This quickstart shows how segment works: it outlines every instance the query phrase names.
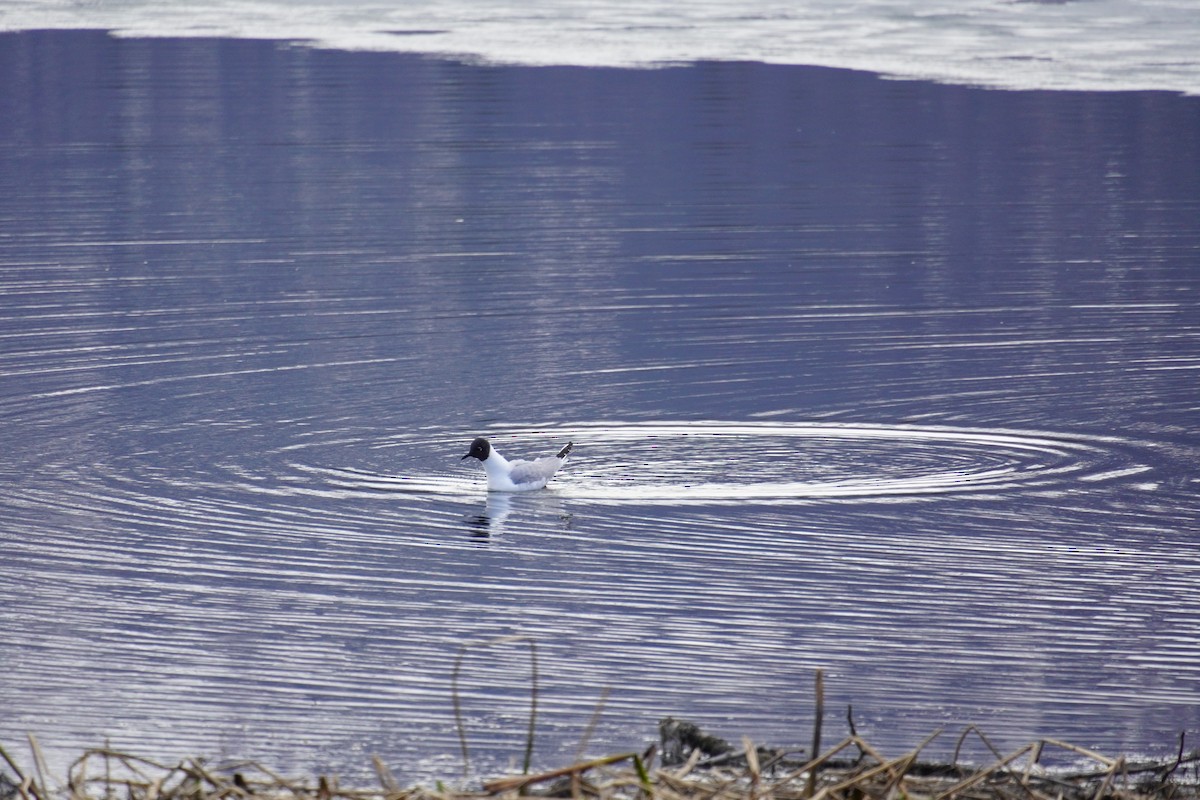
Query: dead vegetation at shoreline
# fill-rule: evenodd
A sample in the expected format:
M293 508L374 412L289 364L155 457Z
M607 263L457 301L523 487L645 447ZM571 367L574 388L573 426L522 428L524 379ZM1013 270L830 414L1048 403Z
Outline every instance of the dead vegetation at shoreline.
M1200 797L1200 750L1184 751L1182 737L1177 755L1159 762L1143 763L1109 757L1067 743L1043 738L980 765L921 761L920 752L939 735L935 733L900 757L887 758L854 733L812 758L804 759L803 754L757 747L746 738L738 748L689 724L664 719L659 743L646 750L583 760L558 769L488 779L467 788L437 783L433 786L402 786L381 759L373 759L379 785L367 788L342 787L334 776L292 779L252 762L212 766L197 758L170 765L103 747L86 751L70 767L64 781L55 785L48 777L36 740L30 737L34 768L29 775L0 747L0 757L12 775L0 768L0 800L486 800L512 800L520 796L565 797L586 800L951 800L1195 800ZM1086 766L1070 771L1043 769L1041 759L1053 749L1070 755ZM980 731L970 727L959 737L958 746L969 736L976 736L994 751Z
M531 704L523 773L468 783L470 760L458 689L462 660L471 645L462 646L454 667L452 689L464 768L462 776L430 786L403 786L379 756L373 758L377 787L342 787L336 776L290 779L256 762L214 765L195 757L172 765L105 747L87 750L70 766L64 779L52 781L36 737L28 736L33 768L27 772L0 745L0 800L489 800L514 800L520 797L561 797L576 800L1200 800L1200 749L1186 750L1182 733L1174 757L1146 762L1107 756L1060 740L1041 739L1004 754L974 725L960 733L949 761L922 761L923 751L944 733L939 728L900 757L887 758L856 731L851 710L846 710L849 735L823 750L824 689L821 670L815 672L815 716L810 749L778 751L743 739L739 747L688 722L667 718L659 724L659 742L643 751L582 759L555 770L529 772L537 710L537 646L529 637L505 637L480 644L528 643L531 657ZM984 746L991 759L975 766L959 760L968 738ZM1045 766L1052 753L1078 764L1073 770ZM604 701L603 697L579 747L581 754Z

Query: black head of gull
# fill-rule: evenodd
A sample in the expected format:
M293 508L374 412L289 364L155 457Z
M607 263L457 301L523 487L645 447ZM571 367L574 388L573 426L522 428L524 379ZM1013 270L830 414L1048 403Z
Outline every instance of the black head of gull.
M491 453L491 448L487 438L479 437L474 439L467 454L463 456L460 460L464 460L468 458L475 458L481 461L486 461Z

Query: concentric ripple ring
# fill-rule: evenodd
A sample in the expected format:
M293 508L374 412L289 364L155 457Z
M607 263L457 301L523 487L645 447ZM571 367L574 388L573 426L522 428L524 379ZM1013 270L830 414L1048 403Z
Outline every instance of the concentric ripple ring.
M592 423L553 430L533 427L509 431L516 440L551 435L576 439L577 455L554 488L565 497L603 503L728 503L744 501L794 503L859 499L900 499L964 493L1028 491L1065 492L1088 484L1140 475L1152 469L1138 457L1134 444L1120 438L1023 431L906 425L702 421L698 422Z

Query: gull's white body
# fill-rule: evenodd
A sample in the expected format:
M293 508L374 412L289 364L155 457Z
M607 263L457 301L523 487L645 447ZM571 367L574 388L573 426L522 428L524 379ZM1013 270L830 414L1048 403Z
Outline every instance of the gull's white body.
M488 490L503 492L529 491L543 488L565 463L572 446L570 443L560 451L558 455L544 457L533 460L515 460L510 462L489 445L483 448L482 457L478 454L478 444L481 440L477 439L467 457L478 458L482 463L488 478Z

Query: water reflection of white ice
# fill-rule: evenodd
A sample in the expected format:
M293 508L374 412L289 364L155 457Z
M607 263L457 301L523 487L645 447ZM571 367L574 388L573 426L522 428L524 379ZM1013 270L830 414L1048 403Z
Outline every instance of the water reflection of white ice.
M551 491L537 491L525 493L488 492L484 505L473 513L467 514L465 520L468 530L475 539L488 539L500 536L512 527L515 531L520 529L520 520L527 515L521 513L510 523L509 519L515 512L527 512L528 519L535 520L544 525L547 520L553 520L555 526L565 530L569 529L572 515L562 497Z

